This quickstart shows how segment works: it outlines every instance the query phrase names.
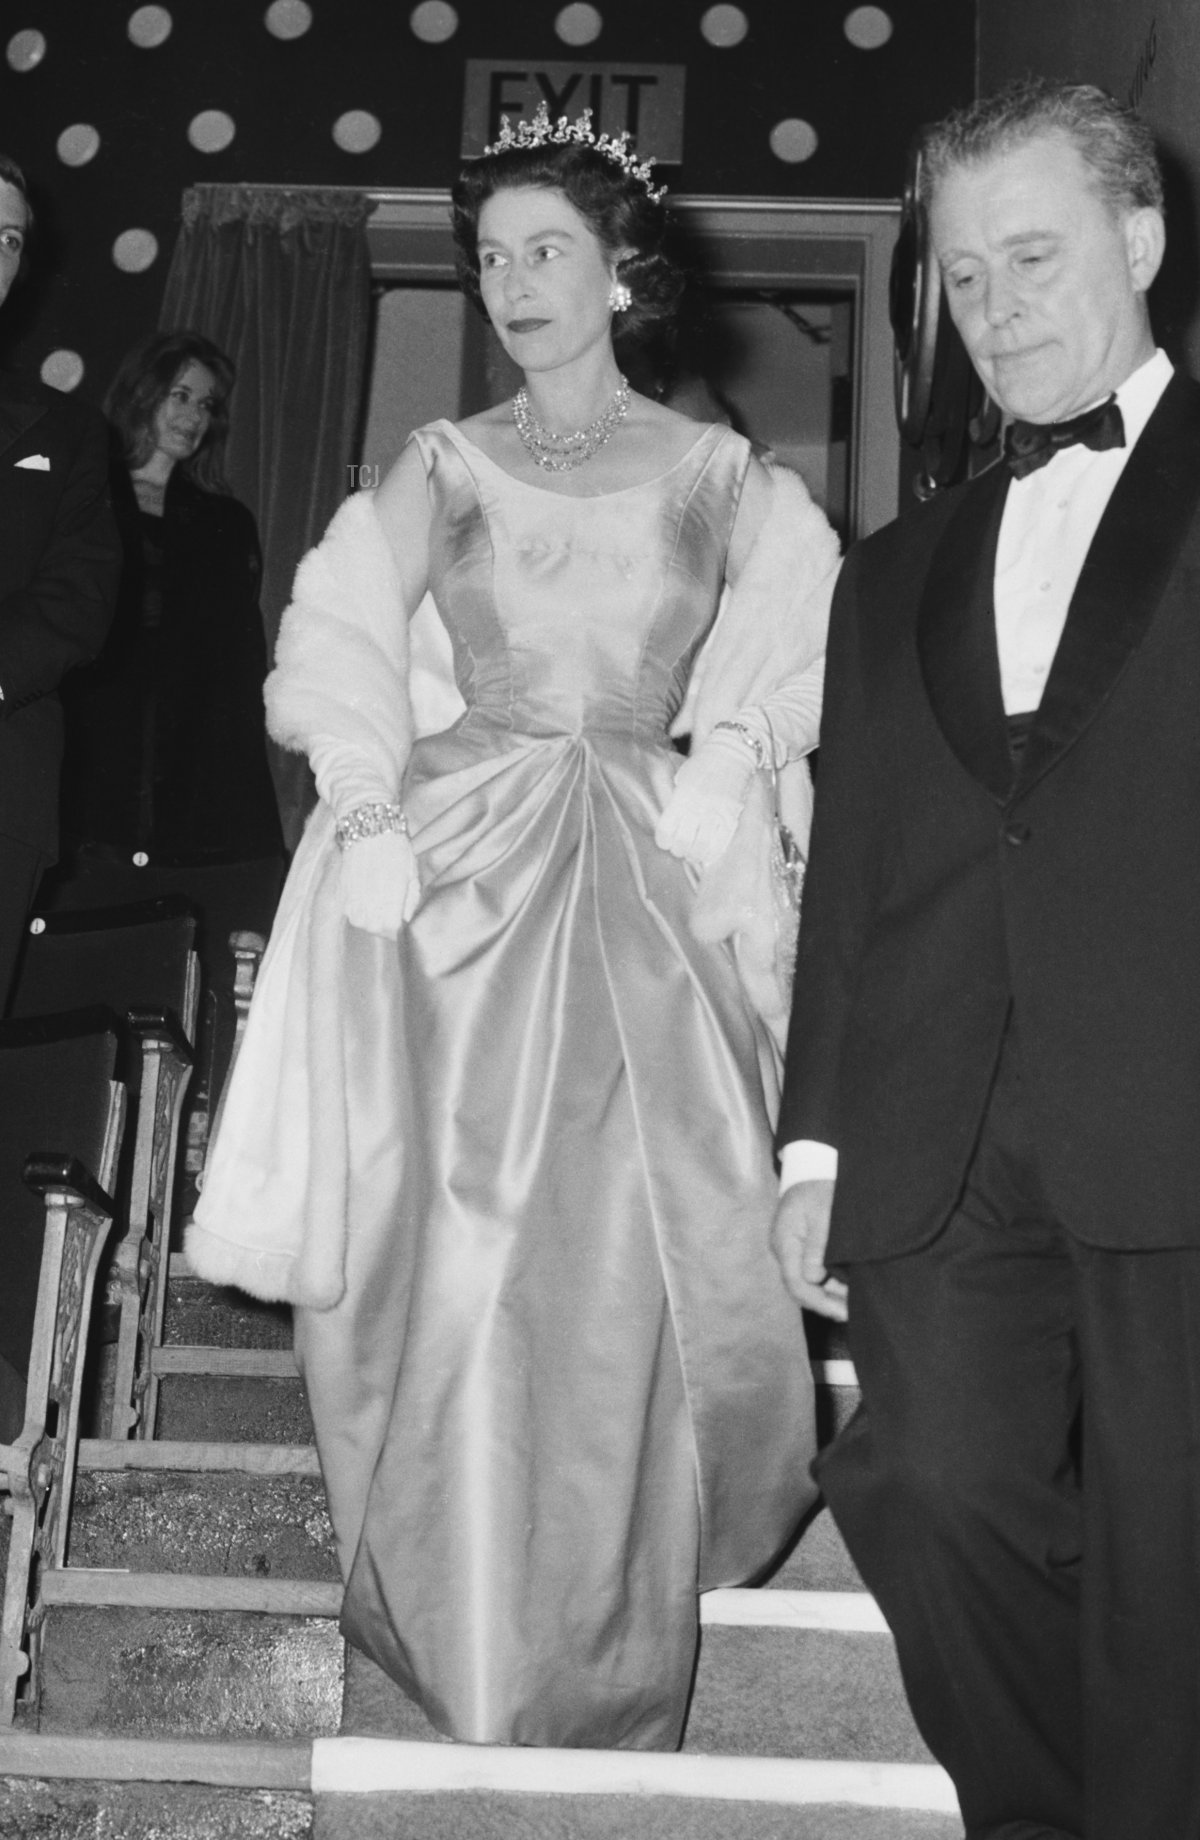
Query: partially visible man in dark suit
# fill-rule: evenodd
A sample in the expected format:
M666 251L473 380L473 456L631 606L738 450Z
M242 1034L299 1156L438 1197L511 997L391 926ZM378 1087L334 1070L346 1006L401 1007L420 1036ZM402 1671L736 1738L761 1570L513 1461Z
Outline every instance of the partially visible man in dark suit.
M899 520L852 550L836 591L829 644L820 776L780 1132L785 1184L774 1229L777 1254L800 1302L848 1321L863 1407L818 1467L835 1518L892 1627L917 1723L955 1781L970 1839L1194 1840L1200 1833L1200 391L1155 350L1145 298L1164 251L1161 180L1149 134L1097 89L1029 82L950 118L927 137L924 187L949 308L980 377L1009 420L1005 462Z
M53 860L57 847L59 769L62 750L62 718L55 690L67 669L96 655L107 633L120 566L120 548L108 501L108 442L106 426L99 413L51 388L0 371L0 1014L7 1004L24 926L42 869ZM24 262L31 217L27 188L20 167L0 154L0 304L5 299Z

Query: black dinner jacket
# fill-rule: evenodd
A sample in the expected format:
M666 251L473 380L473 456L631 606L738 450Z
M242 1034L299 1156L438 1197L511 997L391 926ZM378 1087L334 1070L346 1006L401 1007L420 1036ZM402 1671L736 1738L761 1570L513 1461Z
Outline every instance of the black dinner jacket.
M267 757L263 691L268 655L258 596L261 562L256 523L248 509L228 493L201 490L177 465L170 474L161 518L140 514L126 464L118 460L110 484L124 553L113 627L97 660L70 675L62 690L66 727L62 808L64 832L70 840L146 851L152 863L199 864L281 855L283 845ZM160 556L153 584L147 580L146 533ZM147 625L147 599L156 603L157 620Z
M1089 550L1019 773L1008 751L995 639L992 585L996 543L1009 475L999 466L858 544L849 555L833 603L816 809L778 1141L814 1137L841 1153L829 1255L836 1261L889 1256L929 1241L954 1207L982 1117L1010 1003L1034 1100L1041 1172L1058 1218L1085 1241L1113 1249L1200 1244L1200 387L1176 375L1130 456Z
M62 721L55 690L67 669L97 653L108 628L120 565L120 546L108 499L108 430L103 417L82 402L28 380L0 372L0 705L0 833L52 854L56 848Z

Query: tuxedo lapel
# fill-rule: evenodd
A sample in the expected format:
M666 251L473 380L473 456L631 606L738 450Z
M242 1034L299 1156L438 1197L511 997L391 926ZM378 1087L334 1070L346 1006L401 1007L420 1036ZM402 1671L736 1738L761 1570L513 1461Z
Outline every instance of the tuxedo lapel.
M1013 762L1009 747L1001 689L994 616L994 572L998 534L1010 475L1004 466L993 467L967 489L935 548L917 616L917 645L922 675L933 712L948 743L969 773L1004 803L1013 783Z
M1152 621L1200 501L1200 389L1178 374L1168 387L1133 450L1109 501L1083 566L1043 696L1021 764L1017 791L1024 791L1054 765L1100 710Z
M0 458L16 442L46 413L47 404L24 394L12 386L12 380L0 378Z

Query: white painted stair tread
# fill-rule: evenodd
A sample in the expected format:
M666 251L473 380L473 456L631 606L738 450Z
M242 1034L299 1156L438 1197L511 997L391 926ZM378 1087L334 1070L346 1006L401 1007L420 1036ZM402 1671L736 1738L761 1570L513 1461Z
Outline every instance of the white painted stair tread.
M866 1592L737 1588L706 1592L700 1597L701 1625L790 1628L888 1634L887 1625L874 1599Z
M395 1792L499 1791L538 1794L666 1796L702 1799L797 1804L840 1804L957 1814L957 1802L949 1777L936 1765L589 1750L552 1751L525 1747L461 1746L371 1738L317 1739L313 1744L312 1785L314 1793L357 1794Z

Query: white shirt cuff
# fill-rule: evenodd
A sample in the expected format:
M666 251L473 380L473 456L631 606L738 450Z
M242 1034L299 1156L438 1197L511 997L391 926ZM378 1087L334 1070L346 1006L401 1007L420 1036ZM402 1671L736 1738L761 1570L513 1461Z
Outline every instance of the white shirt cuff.
M838 1172L838 1151L833 1147L814 1140L801 1139L792 1141L783 1146L780 1159L780 1193L801 1181L821 1179L835 1180Z

